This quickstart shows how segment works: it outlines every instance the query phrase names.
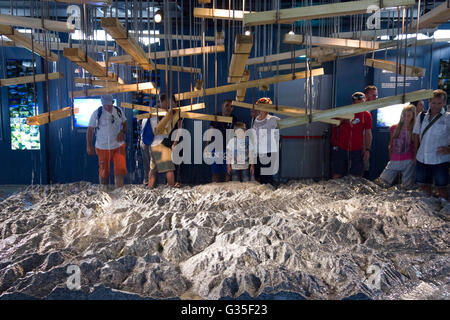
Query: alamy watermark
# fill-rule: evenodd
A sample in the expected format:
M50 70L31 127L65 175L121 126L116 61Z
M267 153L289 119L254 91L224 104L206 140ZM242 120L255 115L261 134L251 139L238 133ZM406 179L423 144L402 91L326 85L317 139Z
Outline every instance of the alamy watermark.
M279 129L262 129L256 130L252 128L245 131L241 130L226 129L225 138L220 130L211 128L202 133L202 125L200 121L194 121L194 126L193 135L186 129L178 129L173 132L170 138L173 141L181 141L172 149L172 160L174 164L200 164L205 163L209 165L216 164L255 164L258 162L264 166L261 169L261 175L275 175L279 169ZM203 142L210 142L203 150ZM192 161L191 157L192 151L194 156ZM224 151L224 144L226 147Z
M370 290L381 290L382 267L372 264L373 265L369 265L366 271L366 272L369 276L365 280L364 282Z
M66 272L69 276L66 282L67 288L70 290L80 290L81 288L81 271L79 266L75 265L69 265Z

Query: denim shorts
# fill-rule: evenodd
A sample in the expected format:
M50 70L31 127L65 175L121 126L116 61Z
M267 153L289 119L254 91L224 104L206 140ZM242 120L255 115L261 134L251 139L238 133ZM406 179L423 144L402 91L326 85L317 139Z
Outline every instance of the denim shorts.
M247 182L250 180L250 170L248 169L237 170L233 169L231 173L232 181L236 181Z
M416 167L416 183L424 185L431 185L434 178L434 185L437 187L445 187L448 185L449 175L449 162L431 165L422 163L417 160Z

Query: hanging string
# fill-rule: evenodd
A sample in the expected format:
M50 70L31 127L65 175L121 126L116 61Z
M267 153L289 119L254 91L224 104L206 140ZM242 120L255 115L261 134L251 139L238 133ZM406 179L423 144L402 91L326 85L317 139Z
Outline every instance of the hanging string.
M421 0L418 0L417 14L416 25L416 36L414 46L414 50L413 65L415 68L416 64L416 59L417 45L418 35L420 20L420 12Z
M406 83L406 75L407 65L407 61L408 35L408 25L409 21L408 21L410 10L408 9L406 9L406 18L405 33L404 31L405 36L405 40L404 57L404 62L403 88L402 103L405 103ZM403 12L405 13L405 8ZM417 35L416 33L416 37L417 39ZM405 17L402 18L405 19Z

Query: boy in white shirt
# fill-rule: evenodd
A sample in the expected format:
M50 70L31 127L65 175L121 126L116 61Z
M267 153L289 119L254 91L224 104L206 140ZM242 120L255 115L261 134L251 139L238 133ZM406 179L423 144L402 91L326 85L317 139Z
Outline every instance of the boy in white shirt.
M253 142L250 136L246 135L246 125L242 122L235 122L234 129L236 136L231 139L230 140L227 145L227 170L229 175L231 175L231 181L237 181L248 182L250 179L250 175L253 176L254 172L255 155L254 151Z

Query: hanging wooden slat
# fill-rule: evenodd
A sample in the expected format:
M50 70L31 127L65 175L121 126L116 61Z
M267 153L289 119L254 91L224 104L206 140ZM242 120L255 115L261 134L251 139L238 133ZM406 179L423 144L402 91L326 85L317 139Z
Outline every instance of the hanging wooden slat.
M19 32L9 25L0 24L0 33L16 43L28 49L33 51L40 56L47 59L49 61L58 61L59 57L47 49L42 45L31 39L31 37L23 33Z
M312 121L320 121L324 119L338 118L344 115L366 111L370 111L392 105L412 101L422 100L431 98L433 94L433 90L418 90L412 92L406 93L403 100L403 95L399 95L382 98L362 103L354 104L316 112L312 114ZM292 117L290 118L282 119L278 121L278 126L280 129L306 124L310 121L305 117Z
M316 19L349 15L363 14L366 13L369 6L378 6L384 8L388 7L409 6L415 5L415 0L386 0L382 1L376 0L364 0L362 1L352 1L318 5L308 6L277 10L250 13L244 14L244 25L249 26L269 24L279 23L286 24L290 24L296 21Z
M30 76L26 76L11 78L4 79L0 79L0 86L7 86L30 83L46 81L46 75L44 74L38 74L34 76L36 77ZM64 77L64 73L56 72L54 73L48 73L48 80L52 80L65 78Z
M187 92L183 93L175 94L175 98L178 100L182 100L199 97L203 96L235 91L239 89L257 87L268 85L280 82L289 81L297 79L301 79L309 76L309 72L304 71L292 74L282 75L266 78L233 84L213 88L203 89L205 90ZM311 70L311 76L319 76L324 74L323 68L319 68L317 69Z
M236 90L236 100L238 101L242 101L245 99L246 89L247 88L244 88ZM243 75L240 81L241 82L246 82L249 80L250 76L250 72L249 70L245 70Z
M170 52L170 57L174 58L177 57L190 56L194 55L207 54L211 54L216 52L223 52L225 51L225 47L223 44L219 44L219 45L200 47L172 50ZM165 51L160 51L158 52L150 53L150 57L154 59L156 55L156 59L163 59L167 57L169 57L169 52Z
M71 48L69 47L78 48L84 48L83 44L72 43L71 47L68 43L63 43L51 42L46 44L46 48L48 46L50 50L56 51L60 51L64 49L65 48ZM17 43L13 41L9 41L5 40L7 41L0 41L0 46L17 47L24 47L19 43ZM111 46L107 46L107 50L112 51L116 50L115 49L115 48ZM97 49L102 51L106 50L104 46L101 46L103 47ZM41 44L45 43L42 41L36 41L36 39L35 38L35 42Z
M129 55L121 55L123 56L112 57L109 61L109 65L111 65L111 63L124 64L134 65L135 62L133 58ZM176 72L198 73L201 73L201 69L199 68L188 67L172 65L168 65L167 69ZM166 69L166 65L164 64L155 64L156 69L159 70L164 70ZM106 68L106 62L98 62L102 67ZM115 58L117 59L112 59Z
M195 73L200 73L202 72L200 68L188 67L172 65L156 64L155 66L157 70L166 70L166 68L170 71L178 72Z
M89 78L80 78L76 77L78 78L74 78L74 82L80 84L91 86L111 87L113 87L119 85L119 83L106 80L102 80Z
M68 117L72 115L72 109L71 107L67 107L59 110L51 111L50 112L50 122L51 122ZM41 125L49 123L49 112L34 116L32 116L27 118L27 124L30 125ZM79 108L75 108L74 107L73 112L75 114L79 112Z
M230 65L229 67L228 82L234 83L235 82L240 82L243 76L246 64L249 56L252 49L253 43L253 39L252 35L244 35L238 34L235 39L234 51L232 56Z
M203 114L191 112L180 112L180 118L196 120L213 121L217 122L232 123L232 117L220 116L215 115ZM154 116L164 116L168 113L165 111L161 111L158 113L154 112L150 113L140 114L135 117L139 120L141 120L146 118L150 118Z
M202 41L202 36L181 35L171 34L172 35L160 34L151 34L151 38L165 39L180 40L184 40L191 41L189 40L196 41ZM218 42L220 42L224 41L224 37L222 33L218 32L217 34L217 38ZM215 37L213 36L205 36L205 41L209 42L213 42L215 41Z
M339 38L352 38L357 40L361 39L366 40L371 39L375 39L381 36L398 36L399 30L395 28L389 29L382 29L364 30L344 32L333 33L332 36ZM421 31L424 33L432 33L435 31L432 29L426 29ZM415 33L417 29L411 29L411 27L408 27L408 33Z
M398 72L398 74L403 75L405 74L405 68L406 70L406 76L424 77L427 69L423 68L417 67L400 64L399 63L397 71L397 64L394 62L385 60L377 59L365 59L365 65L371 67L384 70L390 71L394 73Z
M83 68L94 76L100 79L108 80L114 82L124 83L123 80L118 77L114 74L108 71L97 62L90 57L85 54L81 49L77 48L64 48L63 55L70 60Z
M199 18L204 18L219 19L226 20L243 21L244 15L245 13L249 13L249 11L235 10L220 9L200 8L196 7L195 9L194 7L194 17Z
M306 45L306 40L310 44L314 46L326 47L337 48L356 48L373 50L378 49L378 43L374 41L357 40L347 39L334 38L313 36L304 38L303 35L290 34L285 34L283 42L285 43L297 45Z
M258 64L267 63L290 59L308 55L309 57L309 49L307 53L306 49L300 49L293 52L290 51L277 54L269 55L261 57L257 57L248 59L247 65L253 65ZM332 53L334 51L331 49L324 49L315 47L311 50L313 58L326 54Z
M110 17L106 18L101 18L101 26L122 48L126 52L136 61L139 66L146 70L155 70L154 65L152 61L146 57L148 56L143 49L139 44L134 38L129 36L125 27L120 22L118 18Z
M240 107L248 109L252 109L269 112L282 115L290 116L303 115L305 114L305 110L295 108L291 107L278 106L278 108L275 107L275 105L265 104L251 104L238 101L232 101L232 105L238 107Z
M448 1L444 1L444 2L436 7L430 11L419 17L419 29L430 28L435 28L442 24L447 23L450 19L450 7ZM411 32L415 33L417 28L417 19L410 24L408 28Z
M159 121L153 130L155 135L167 134L171 134L170 133L174 127L176 127L177 123L180 118L180 111L178 110L174 110L170 111L166 111L166 115Z
M70 98L75 98L93 96L109 94L128 92L141 91L145 93L152 94L159 94L159 89L156 89L152 82L145 82L147 83L131 84L126 84L122 85L120 84L113 86L102 88L98 88L86 90L81 90L68 93L72 97Z
M0 14L0 24L3 24L15 26L53 31L71 33L75 31L75 26L70 26L65 22L56 21L52 20L36 18L23 17L8 15Z
M73 4L86 4L104 6L108 6L112 5L113 0L44 0L42 1L46 1L50 2L50 1L62 3Z
M296 108L290 107L278 106L277 109L275 105L265 104L250 104L236 101L232 101L232 105L234 106L264 111L277 114L288 116L304 116L307 112L303 109ZM326 123L338 125L340 122L340 120L334 119L323 119L318 121ZM353 119L353 115L344 115L339 118L346 118ZM317 112L318 110L313 109L313 112Z
M277 65L271 65L262 67L258 67L258 72L276 72L277 70L282 71L295 69L306 68L306 63L304 62L299 62L301 63L288 64L284 64L276 66ZM312 62L310 67L318 67L322 64L318 62Z
M126 108L130 109L134 109L147 112L155 112L153 113L160 112L166 112L159 108L141 105L122 102L120 106ZM205 108L205 104L203 103L199 103L197 104L189 105L178 107L174 107L173 110L188 111L203 109Z

